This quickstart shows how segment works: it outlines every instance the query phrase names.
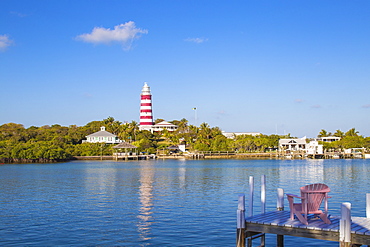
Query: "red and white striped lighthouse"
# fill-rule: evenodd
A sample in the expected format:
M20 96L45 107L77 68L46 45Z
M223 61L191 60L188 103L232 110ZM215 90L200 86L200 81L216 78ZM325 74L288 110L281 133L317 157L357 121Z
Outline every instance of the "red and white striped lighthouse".
M152 110L152 102L150 88L147 84L146 81L142 89L140 105L140 129L146 129L150 130L153 124L154 124Z

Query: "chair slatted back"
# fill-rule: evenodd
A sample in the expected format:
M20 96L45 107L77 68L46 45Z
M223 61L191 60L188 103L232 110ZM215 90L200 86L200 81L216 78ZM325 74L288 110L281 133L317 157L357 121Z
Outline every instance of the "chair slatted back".
M308 213L318 211L323 200L327 195L328 192L330 192L330 188L326 185L321 183L315 183L317 184L312 184L304 186L300 188L301 192L301 196L306 199Z

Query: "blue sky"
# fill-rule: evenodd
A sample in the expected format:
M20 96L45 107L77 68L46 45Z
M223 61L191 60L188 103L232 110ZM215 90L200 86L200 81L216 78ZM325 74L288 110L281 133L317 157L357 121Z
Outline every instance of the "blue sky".
M48 1L24 0L0 0L0 79L1 91L0 124L13 122L22 124L26 127L59 124L66 126L74 124L81 126L91 121L100 120L111 116L120 121L139 121L140 92L145 81L151 87L153 98L154 119L161 118L168 120L187 118L191 124L207 123L226 131L260 132L265 134L288 133L298 137L314 137L323 129L333 132L338 129L346 131L354 127L364 136L370 136L370 0L343 1L337 0L318 1L276 0L231 1L185 0L116 1L110 0Z

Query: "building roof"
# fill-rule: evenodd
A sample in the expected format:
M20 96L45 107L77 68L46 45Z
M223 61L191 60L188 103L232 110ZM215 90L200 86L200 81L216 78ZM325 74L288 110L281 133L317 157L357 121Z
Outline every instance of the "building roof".
M123 148L127 148L125 149L129 148L134 149L132 148L137 148L137 147L131 144L126 142L123 142L113 147L114 148L118 148L116 149Z
M170 145L172 146L167 147L167 149L172 150L179 150L179 147L175 145Z
M162 122L156 124L153 126L159 127L170 126L177 127L177 126L166 121L162 121Z
M105 131L105 127L101 127L101 130L97 132L91 134L85 137L115 137L117 136L109 132Z
M297 139L280 139L279 142L280 145L285 144L306 144L306 138L299 138Z

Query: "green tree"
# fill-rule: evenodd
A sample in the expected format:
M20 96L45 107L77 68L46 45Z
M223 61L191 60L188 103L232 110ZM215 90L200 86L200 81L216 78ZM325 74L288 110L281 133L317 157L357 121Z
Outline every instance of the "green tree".
M344 131L343 133L342 131L338 129L337 131L336 129L336 131L333 135L337 137L342 137L340 138L344 137L345 133L344 135Z
M120 124L121 126L122 122L116 120L112 117L107 117L109 118L105 119L102 121L104 126L105 126L107 131L113 134L118 135L120 131Z
M325 130L323 129L319 132L318 137L328 137L329 135L329 133Z
M345 133L345 137L350 137L348 136L353 137L357 137L359 133L359 132L354 129L356 128L353 128L349 130Z

